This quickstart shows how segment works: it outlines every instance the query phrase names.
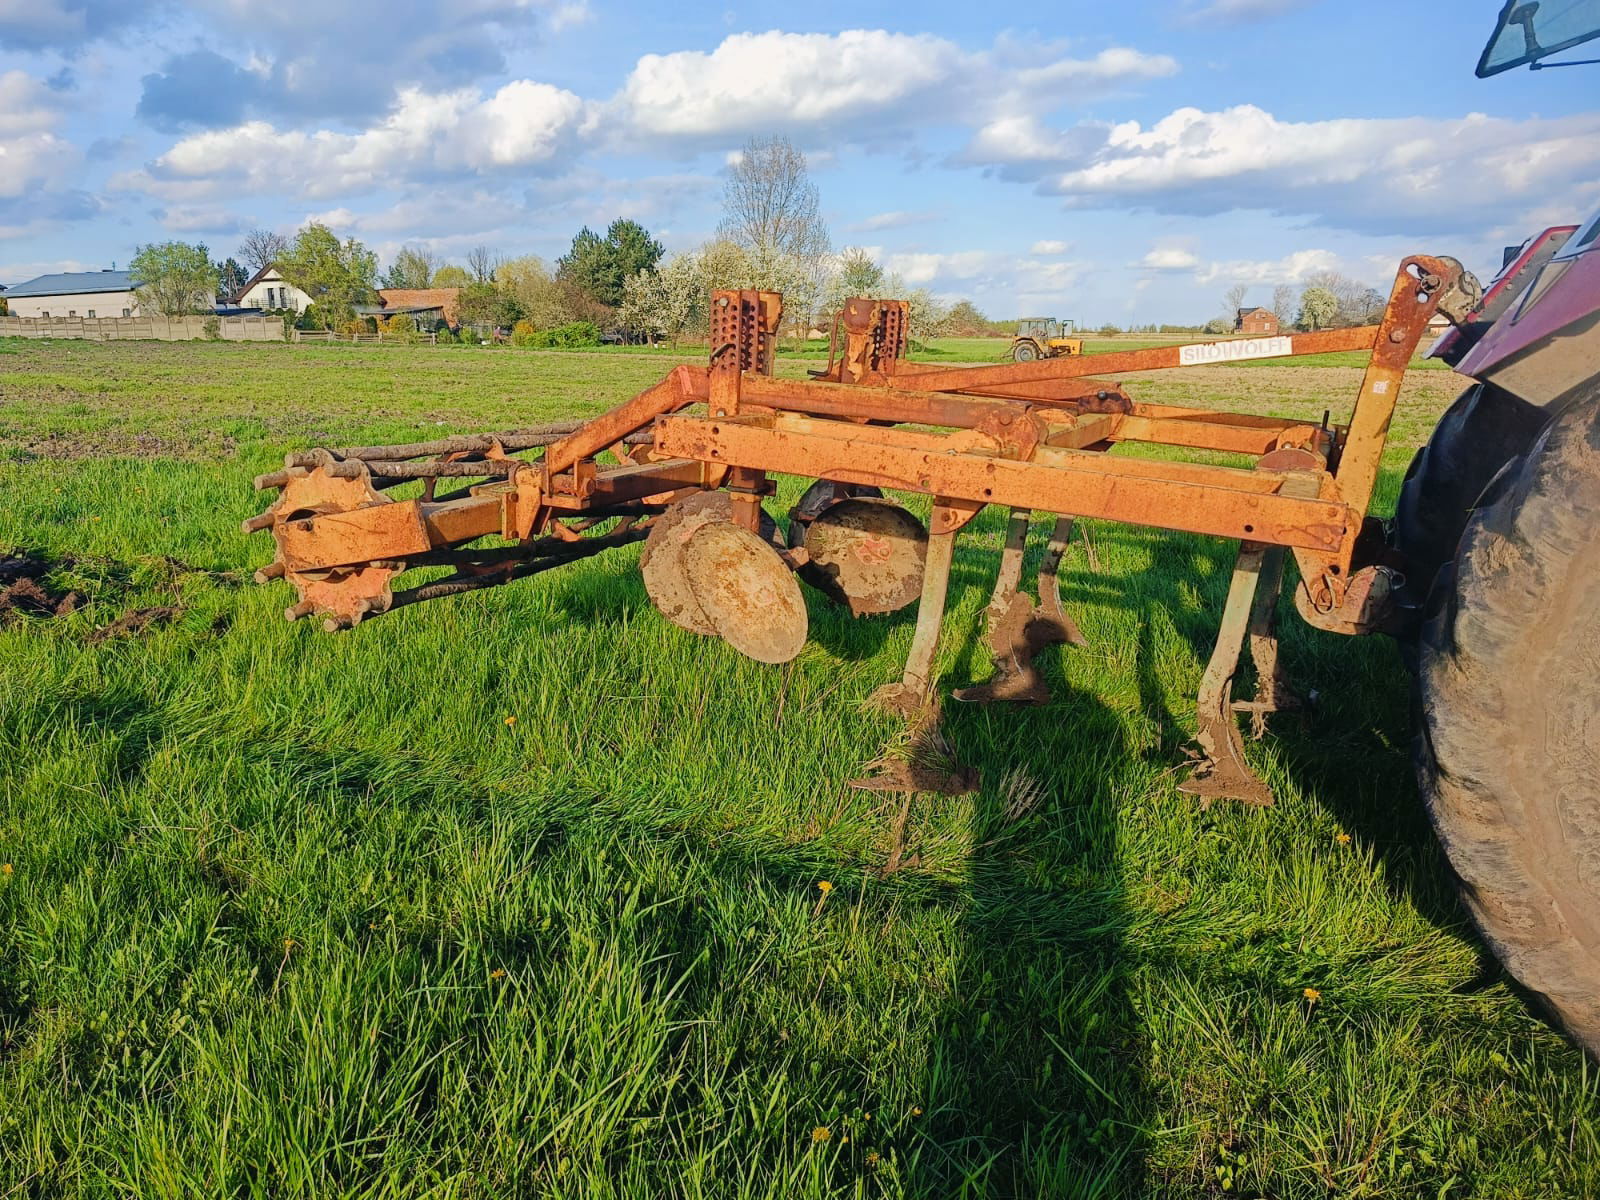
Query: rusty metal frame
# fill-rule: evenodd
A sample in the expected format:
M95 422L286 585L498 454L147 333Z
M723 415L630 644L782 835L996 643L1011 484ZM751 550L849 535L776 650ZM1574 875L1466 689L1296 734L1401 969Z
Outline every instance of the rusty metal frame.
M245 526L274 532L279 553L263 577L287 577L301 592L290 619L321 612L340 629L395 606L503 582L645 536L656 516L682 496L726 486L734 521L756 532L776 474L919 493L934 501L918 626L904 677L881 697L902 710L921 710L929 697L952 548L957 531L990 503L1013 509L1012 531L991 611L991 645L1019 684L972 692L1038 700L1042 693L1026 642L1081 639L1060 606L1055 575L1075 518L1095 518L1229 538L1242 550L1201 700L1201 734L1213 769L1199 778L1232 781L1242 766L1229 689L1246 637L1268 681L1249 708L1258 718L1288 694L1278 677L1269 619L1285 553L1293 553L1302 574L1295 605L1312 624L1345 632L1365 631L1378 623L1387 568L1363 559L1362 528L1406 367L1436 309L1457 316L1472 304L1477 283L1453 260L1418 255L1400 263L1381 322L1375 326L963 368L908 362L909 310L899 301L851 299L837 318L828 368L805 380L773 377L782 297L759 291L720 291L711 296L709 365L676 367L659 383L590 421L404 446L298 453L257 485L282 489L277 503ZM1331 426L1134 400L1119 378L1132 372L1334 352L1371 351L1347 424ZM1018 590L1022 546L1033 511L1057 516L1036 609ZM1237 455L1239 465L1107 454L1114 447L1139 444ZM391 579L410 566L449 562L458 574L409 592L391 593ZM425 481L422 496L397 501L386 491L412 480ZM445 497L434 495L439 478L483 479ZM791 570L806 562L803 548L780 552Z

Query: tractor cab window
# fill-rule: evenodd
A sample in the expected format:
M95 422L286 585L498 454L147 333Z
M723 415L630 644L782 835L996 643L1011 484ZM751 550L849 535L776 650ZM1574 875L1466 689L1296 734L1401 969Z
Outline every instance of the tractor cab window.
M1543 59L1600 35L1600 0L1507 0L1500 13L1496 27L1480 58L1475 72L1482 79L1523 65L1533 66Z
M1571 236L1553 258L1562 260L1576 257L1583 252L1600 247L1600 212L1597 212Z

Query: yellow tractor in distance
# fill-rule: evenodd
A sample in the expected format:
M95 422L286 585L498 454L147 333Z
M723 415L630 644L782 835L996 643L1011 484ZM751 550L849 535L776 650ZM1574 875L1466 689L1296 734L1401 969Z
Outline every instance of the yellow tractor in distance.
M1021 319L1011 344L1010 355L1013 361L1023 362L1049 358L1083 355L1084 350L1083 338L1077 335L1075 321L1039 317Z

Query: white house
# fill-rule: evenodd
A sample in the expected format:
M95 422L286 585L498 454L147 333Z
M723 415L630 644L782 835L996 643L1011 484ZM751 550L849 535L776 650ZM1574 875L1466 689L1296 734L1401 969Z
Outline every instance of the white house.
M11 316L21 317L76 317L85 318L138 316L139 309L131 274L125 271L103 270L95 272L74 272L45 275L15 286L4 292Z
M304 311L312 302L308 295L285 280L274 265L270 264L257 272L231 300L237 308L247 309Z

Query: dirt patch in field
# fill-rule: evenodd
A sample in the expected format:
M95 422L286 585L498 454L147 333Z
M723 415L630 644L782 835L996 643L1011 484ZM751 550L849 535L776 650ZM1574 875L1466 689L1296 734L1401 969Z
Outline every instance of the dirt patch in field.
M95 644L121 637L133 636L169 623L184 611L181 606L157 606L139 609L128 609L112 623L89 634L86 640Z
M66 615L81 606L81 597L74 591L61 592L47 584L46 577L53 567L50 562L25 552L14 551L0 554L0 625L8 624L20 617L50 617Z
M15 438L8 455L15 461L66 461L109 458L157 458L203 460L235 456L238 442L231 437L170 437L141 432L110 431L94 434L60 434Z
M128 593L151 587L150 572L156 573L155 588L171 597L169 603L126 609L116 619L87 633L84 640L93 644L145 634L175 622L190 609L183 596L184 579L200 576L229 587L243 582L244 572L203 569L166 554L129 563L97 555L55 558L20 549L0 552L0 628L26 618L53 618L79 611L92 601L96 606L117 601ZM50 575L67 571L88 580L88 595L51 584ZM220 615L212 625L213 633L227 629L228 619Z

